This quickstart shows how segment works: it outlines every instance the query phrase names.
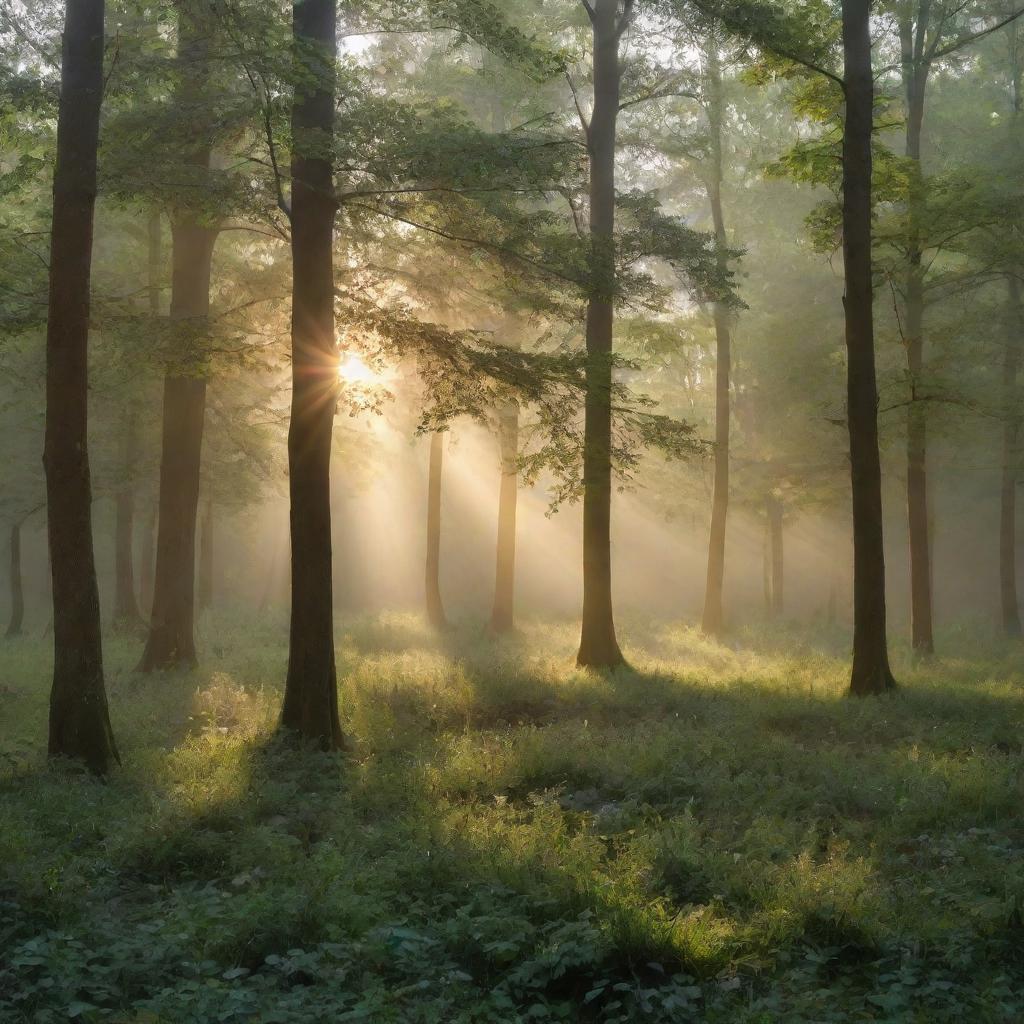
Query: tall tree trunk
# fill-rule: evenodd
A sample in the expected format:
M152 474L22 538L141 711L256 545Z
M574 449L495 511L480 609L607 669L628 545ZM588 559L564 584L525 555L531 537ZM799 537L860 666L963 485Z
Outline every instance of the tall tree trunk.
M448 625L442 602L440 586L441 510L444 440L442 432L436 432L431 435L429 454L426 531L425 594L427 620L434 629L445 629Z
M585 335L587 352L584 438L583 557L583 600L581 638L577 658L578 666L602 668L618 666L624 660L616 638L613 614L611 565L612 425L611 399L614 304L616 285L614 232L616 127L620 93L618 0L596 0L592 6L594 101L588 134L591 276Z
M850 693L857 695L879 694L895 686L889 665L887 649L881 477L877 421L877 392L873 325L871 151L873 119L873 81L869 24L870 0L843 0L842 11L846 112L843 137L843 249L845 276L844 310L847 353L847 414L849 431L854 548L854 638Z
M1008 324L1003 357L1002 378L1003 400L1003 424L1000 501L1000 594L1003 631L1008 636L1014 638L1021 636L1021 629L1016 574L1016 496L1019 452L1018 448L1020 419L1017 381L1020 361L1024 320L1021 314L1020 286L1017 278L1011 275L1007 278L1008 292Z
M134 492L138 442L137 435L137 420L134 413L129 413L125 419L124 453L121 485L115 499L115 589L114 624L124 627L136 627L142 620L135 593L133 552L135 496Z
M782 503L772 494L768 500L768 515L771 546L771 579L772 613L773 618L780 618L784 613L784 559L783 510Z
M11 638L21 635L24 617L24 597L21 558L21 523L14 523L10 529L9 587L11 608L9 622L5 636Z
M499 439L502 471L500 485L497 531L495 585L490 628L495 633L509 632L514 628L514 604L517 502L518 479L517 472L519 408L511 402L499 413Z
M194 667L197 661L194 634L195 604L195 546L201 457L206 401L206 379L202 376L203 340L207 332L213 252L218 232L190 208L183 207L171 213L172 276L169 318L181 326L182 343L191 346L186 362L194 364L189 373L176 368L165 376L157 547L153 602L147 642L140 665L142 671L178 667ZM180 78L176 100L184 116L197 119L196 132L182 154L183 163L199 173L209 168L212 144L210 125L201 120L208 112L208 64L209 34L205 4L178 4Z
M714 319L716 342L715 429L714 476L705 597L701 630L710 635L719 635L723 628L723 594L727 516L729 492L730 398L731 338L728 312L721 303L714 303ZM708 53L708 112L711 152L711 166L706 188L711 209L716 245L716 260L723 274L727 260L727 240L721 194L723 175L722 150L723 99L719 54L713 44Z
M330 459L338 386L338 350L335 336L333 248L335 209L332 157L335 101L336 15L335 0L294 0L293 19L297 80L292 109L291 217L293 270L292 311L292 402L288 440L291 548L291 606L288 666L281 722L283 727L326 750L344 746L339 717L334 643L330 485Z
M762 585L764 614L766 619L770 619L772 615L771 564L771 527L769 518L767 514L767 502L766 505L766 515L762 539Z
M195 545L202 443L205 416L206 382L203 377L172 374L165 377L156 559L153 602L147 642L140 666L142 671L179 667L194 667L197 662L194 634ZM172 286L170 320L188 323L188 333L202 334L209 312L209 291L216 232L190 220L172 221Z
M1008 317L1002 371L1003 425L1000 498L1000 599L1003 630L1008 637L1015 638L1022 635L1017 588L1016 499L1019 457L1019 434L1020 422L1018 380L1024 329L1019 279L1014 272L1007 276ZM1015 123L1019 123L1024 106L1021 84L1022 71L1020 29L1014 24L1010 50L1011 96Z
M910 387L907 426L907 501L910 559L912 636L913 648L918 655L928 656L934 652L927 474L927 423L924 396L919 393L924 367L924 269L921 236L921 210L924 199L921 165L921 145L928 62L916 53L915 37L924 38L928 24L928 8L924 4L918 11L918 25L904 19L901 25L904 87L907 101L906 154L912 165L908 199L909 232L905 281L905 337Z
M200 538L198 576L198 605L201 612L212 608L214 583L214 510L212 498L207 496L204 506Z
M97 179L97 150L103 81L104 0L67 0L54 179L46 353L46 408L44 454L53 599L54 669L50 700L48 754L80 759L94 772L103 774L117 758L104 685L100 613L91 524L92 499L88 450L88 337L90 306L90 272Z

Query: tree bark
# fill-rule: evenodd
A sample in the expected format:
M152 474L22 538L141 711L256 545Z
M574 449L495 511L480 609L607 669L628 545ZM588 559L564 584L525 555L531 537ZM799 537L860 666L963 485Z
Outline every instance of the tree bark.
M1018 470L1020 414L1017 382L1022 344L1021 332L1022 326L1020 286L1017 278L1011 275L1007 278L1009 315L1002 365L1003 415L1000 502L1000 596L1003 630L1008 637L1015 638L1021 636L1021 627L1016 575L1016 495Z
M611 402L614 300L616 285L614 230L616 130L620 91L618 0L596 0L592 6L594 99L588 134L591 276L585 334L587 356L585 406L583 496L583 599L581 637L576 663L581 667L608 668L621 664L624 660L616 638L613 613L611 552L612 436Z
M702 631L710 636L720 635L724 627L723 603L726 533L729 493L731 335L728 313L722 303L714 303L714 318L716 346L714 476L705 597L702 619ZM717 49L712 44L708 54L708 113L711 153L711 167L706 186L715 234L716 260L723 273L727 260L727 240L721 194L723 176L722 139L723 102L720 65Z
M14 523L10 529L10 536L9 585L11 609L9 621L5 636L10 639L21 635L24 618L24 597L21 558L21 523Z
M121 485L115 499L115 589L114 622L117 626L134 628L143 621L135 595L135 579L133 554L135 495L134 491L138 441L136 415L130 412L125 419L124 453Z
M426 527L425 600L428 623L435 629L445 629L448 625L442 601L440 585L441 507L444 441L442 432L436 432L431 435L429 454L427 508Z
M292 108L291 212L293 272L291 337L292 341L292 401L288 441L291 547L291 601L289 653L281 726L325 750L344 746L339 717L334 641L330 488L330 459L338 386L338 349L335 335L333 248L335 209L332 157L335 100L336 12L334 0L294 0L293 19L297 80Z
M768 498L768 515L771 546L771 609L773 618L780 618L784 613L784 559L783 510L782 503L773 495Z
M54 180L46 354L46 409L44 455L53 600L54 668L49 714L48 754L81 759L91 771L102 775L118 757L110 724L104 681L99 600L94 557L91 518L92 497L88 451L88 341L93 220L97 186L97 151L103 82L104 0L68 0L62 47L62 68Z
M144 526L141 553L140 584L140 596L143 609L152 607L154 583L155 544L157 524L157 506L154 501Z
M847 354L847 415L849 431L854 548L854 640L850 692L855 695L877 694L895 687L887 652L881 475L877 421L877 391L873 326L871 150L874 96L869 25L870 0L843 0L842 11L846 112L843 137L843 250L845 277L844 311Z
M502 470L500 485L497 531L495 586L490 628L493 633L510 632L514 627L515 563L518 477L517 470L519 413L517 405L511 403L499 412L499 437Z
M200 539L198 573L198 605L201 612L212 608L214 585L214 511L212 498L208 496L204 505Z
M146 645L139 668L144 671L197 665L194 631L195 609L195 547L201 456L206 402L206 379L202 376L203 346L209 315L213 252L218 232L185 205L171 214L172 275L169 317L182 328L182 337L190 347L191 373L176 368L165 377L157 545L153 603ZM178 6L180 79L176 101L184 114L198 118L208 112L207 94L209 34L204 7ZM200 122L182 155L183 163L198 171L209 168L212 145L210 125Z

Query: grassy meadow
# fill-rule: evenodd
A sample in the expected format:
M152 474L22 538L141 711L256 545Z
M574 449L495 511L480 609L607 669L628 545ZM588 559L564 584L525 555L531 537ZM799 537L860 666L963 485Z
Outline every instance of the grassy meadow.
M724 647L676 624L623 623L629 668L604 677L574 670L575 625L527 624L510 640L493 641L472 624L435 637L416 618L392 615L338 623L337 653L348 751L342 757L284 749L273 738L287 648L281 625L225 619L204 624L202 668L191 674L139 676L137 638L107 638L108 689L123 765L106 783L44 764L50 641L37 636L0 644L0 1021L247 1022L758 1022L1017 1022L1024 1018L1024 653L966 630L939 638L940 647L969 654L917 666L896 655L901 688L893 697L847 700L845 637L766 627L739 633Z

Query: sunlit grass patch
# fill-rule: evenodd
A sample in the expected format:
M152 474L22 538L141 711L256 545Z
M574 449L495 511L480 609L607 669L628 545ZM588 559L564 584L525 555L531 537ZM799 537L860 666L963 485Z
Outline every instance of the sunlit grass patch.
M199 671L139 676L132 638L113 638L107 655L111 706L125 764L106 784L45 767L42 756L48 680L46 640L0 648L6 712L0 794L0 944L13 951L0 968L0 1017L14 1021L63 1019L72 1005L83 1019L214 1020L426 1020L767 1021L1015 1021L1023 1016L1020 907L1024 898L1024 829L1021 825L1024 703L1020 652L981 641L962 658L899 666L902 688L882 701L853 701L844 696L846 666L831 637L767 635L751 629L721 645L679 625L640 624L624 629L629 666L605 675L574 668L575 624L525 623L515 635L496 641L475 625L437 634L409 615L338 623L339 688L350 749L343 757L293 750L274 741L285 660L282 631L211 622Z

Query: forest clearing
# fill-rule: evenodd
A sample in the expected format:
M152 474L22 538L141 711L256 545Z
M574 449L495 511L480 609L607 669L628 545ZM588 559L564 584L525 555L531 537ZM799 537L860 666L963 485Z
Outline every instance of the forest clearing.
M0 864L0 1024L335 1024L525 1024L554 1021L606 1024L1020 1024L1024 1019L1024 651L1019 594L1024 332L1024 6L1008 0L0 0Z

